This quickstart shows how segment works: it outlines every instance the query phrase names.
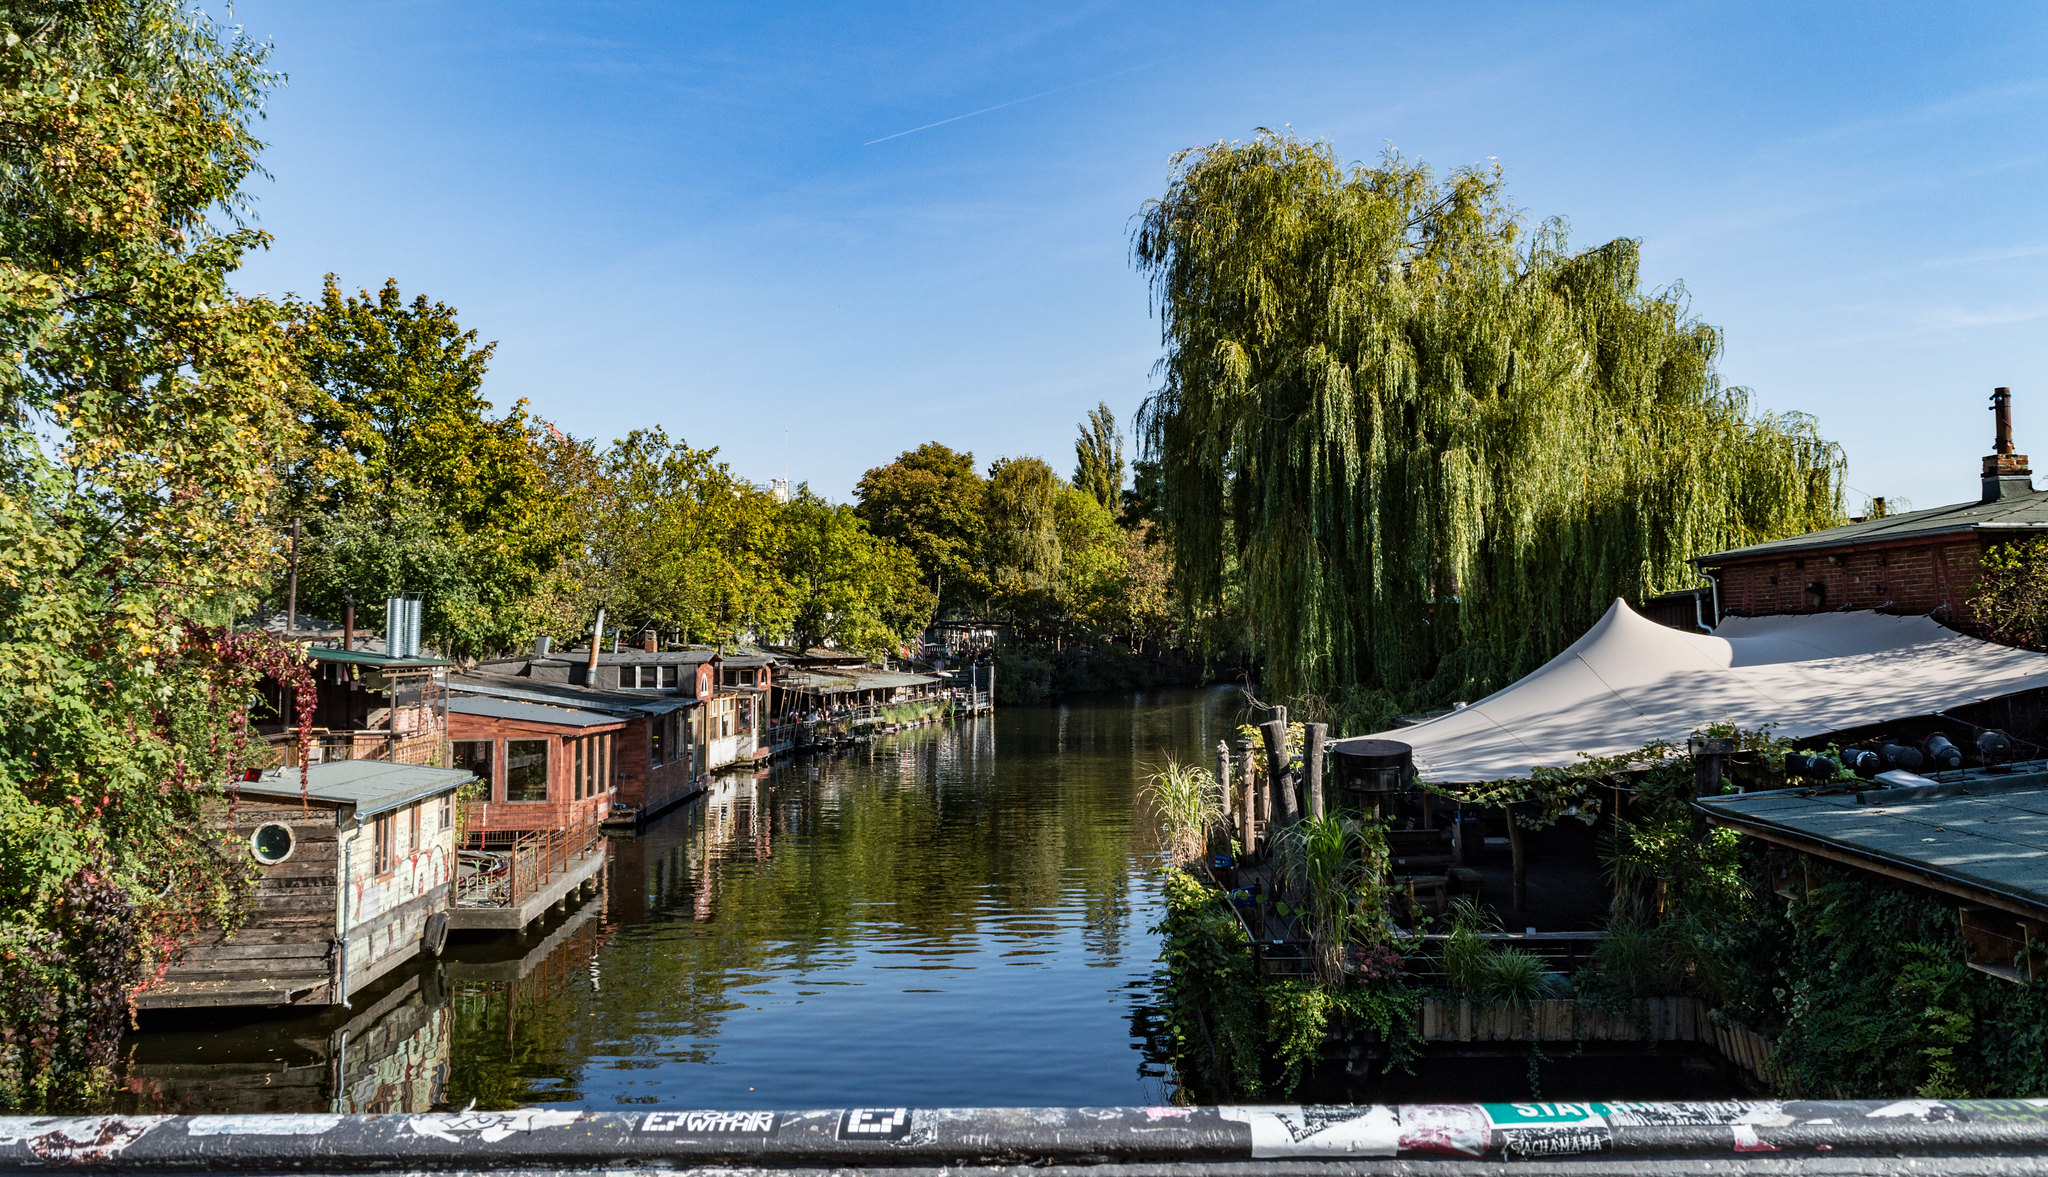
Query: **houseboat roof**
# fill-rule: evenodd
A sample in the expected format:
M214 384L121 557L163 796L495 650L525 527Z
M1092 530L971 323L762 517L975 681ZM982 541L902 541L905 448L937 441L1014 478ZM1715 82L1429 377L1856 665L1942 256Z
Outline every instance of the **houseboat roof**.
M706 649L646 651L635 648L609 652L599 652L598 665L695 665L709 662L720 656L716 650ZM528 661L557 663L580 666L588 664L588 650L572 650L554 651L546 656L535 656Z
M1900 513L1694 558L1693 564L1712 567L1740 561L1799 555L1817 551L1885 545L1955 535L1986 533L2017 538L2048 532L2048 491L2016 488L1997 498Z
M425 656L408 656L392 657L380 650L360 649L345 650L329 647L308 647L305 652L311 658L318 661L335 662L367 666L382 670L429 669L454 665L449 660Z
M2007 776L1971 771L1961 781L1908 787L1835 789L1803 788L1702 798L1695 803L1712 822L1823 858L1895 876L1902 874L1933 889L2006 908L2021 904L2028 913L2048 913L2048 763L2035 763Z
M531 723L582 728L617 725L623 721L621 716L560 705L534 703L487 696L455 695L449 700L448 709L451 713Z
M358 817L372 816L454 790L475 777L470 771L362 760L342 760L311 765L307 769L303 795L311 800L354 807ZM295 767L267 770L259 780L242 782L234 787L242 794L296 800L302 796L300 772Z
M669 692L621 690L594 688L506 675L460 675L451 677L449 687L452 694L479 695L556 707L570 707L612 715L659 715L696 705L701 701L693 696Z
M893 671L853 669L827 671L815 669L785 672L781 677L785 687L796 690L806 690L820 694L828 694L894 688L935 683L941 681L935 676Z
M1678 744L1705 726L1727 723L1798 739L1872 723L1922 716L2048 684L2048 655L2001 646L1959 634L1925 617L1898 617L1869 611L1727 619L1712 634L1689 633L1648 621L1617 600L1587 633L1538 670L1483 699L1415 725L1360 738L1393 740L1412 746L1416 771L1431 784L1454 785L1529 777L1535 767L1567 767L1583 756L1617 756L1659 740Z

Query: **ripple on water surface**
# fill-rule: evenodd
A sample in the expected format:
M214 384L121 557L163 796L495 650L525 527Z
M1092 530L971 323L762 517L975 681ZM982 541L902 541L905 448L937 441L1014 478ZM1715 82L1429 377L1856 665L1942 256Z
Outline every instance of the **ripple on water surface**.
M580 1106L1100 1105L1163 1101L1168 1092L1135 1033L1157 956L1156 840L1137 796L1144 774L1170 754L1193 759L1225 732L1230 692L1174 693L1004 713L903 734L841 757L780 765L765 779L727 783L632 838L613 841L604 896L524 937L454 946L437 972L411 971L343 1011L283 1021L153 1027L130 1043L127 1103L154 1109L395 1111L540 1102Z

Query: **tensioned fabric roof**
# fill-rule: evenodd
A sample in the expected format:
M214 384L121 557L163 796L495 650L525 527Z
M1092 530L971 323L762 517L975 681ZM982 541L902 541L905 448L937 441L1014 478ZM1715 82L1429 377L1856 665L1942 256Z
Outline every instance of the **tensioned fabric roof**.
M1413 747L1416 771L1424 781L1448 785L1528 777L1534 767L1567 767L1582 755L1618 756L1657 740L1680 742L1707 724L1725 723L1796 738L1872 723L1923 715L2048 684L2048 656L2001 646L1957 634L1929 619L1860 612L1726 619L1713 634L1689 633L1648 621L1618 599L1598 623L1557 657L1519 681L1471 705L1416 725L1365 737L1397 740Z

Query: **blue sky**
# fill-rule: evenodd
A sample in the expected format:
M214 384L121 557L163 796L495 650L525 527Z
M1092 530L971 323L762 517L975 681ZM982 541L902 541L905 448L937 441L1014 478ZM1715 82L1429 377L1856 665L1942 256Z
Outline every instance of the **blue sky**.
M1286 125L1366 161L1390 144L1441 169L1497 158L1530 217L1567 216L1579 244L1642 237L1650 282L1684 281L1697 315L1726 331L1725 376L1767 409L1810 411L1847 450L1855 490L1931 506L1973 497L1993 385L2013 386L2020 448L2048 459L2048 9L2012 6L1166 4L969 5L586 3L244 3L234 13L291 79L270 103L258 213L277 244L243 270L245 290L313 293L328 270L350 286L400 285L447 302L498 348L487 391L501 405L521 397L572 433L607 440L652 423L721 453L753 480L790 474L843 498L864 470L930 438L991 458L1030 452L1070 469L1077 421L1100 399L1127 420L1151 386L1161 343L1143 279L1129 264L1131 218L1163 187L1174 151Z

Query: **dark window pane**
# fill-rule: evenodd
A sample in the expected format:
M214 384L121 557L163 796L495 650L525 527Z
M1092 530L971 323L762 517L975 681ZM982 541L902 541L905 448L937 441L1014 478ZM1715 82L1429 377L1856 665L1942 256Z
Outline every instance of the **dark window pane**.
M493 741L453 741L453 767L470 771L485 784L484 800L489 800L489 790L493 783L491 764Z
M506 801L511 802L545 802L548 798L548 740L508 740L506 759Z
M252 847L255 857L264 864L279 863L289 856L293 847L293 838L289 828L281 824L267 823L257 829L252 838Z

